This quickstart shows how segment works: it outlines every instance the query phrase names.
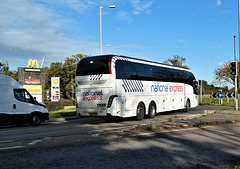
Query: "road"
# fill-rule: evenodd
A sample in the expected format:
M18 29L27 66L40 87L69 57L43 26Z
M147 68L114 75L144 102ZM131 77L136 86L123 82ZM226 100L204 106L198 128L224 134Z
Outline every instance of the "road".
M192 128L181 130L158 132L146 132L142 133L119 130L123 128L136 125L140 123L145 123L151 120L164 120L181 112L172 112L168 114L159 115L153 119L146 119L140 122L132 119L128 119L123 121L116 121L109 123L104 123L101 119L91 118L85 118L56 123L44 123L44 125L35 127L29 126L20 127L10 126L0 126L0 168L73 168L233 168L240 165L240 134L239 125L214 126L199 128ZM201 110L195 108L191 113Z
M154 119L149 119L147 118L141 121L138 121L133 118L128 118L121 120L114 119L111 123L107 123L101 118L92 117L76 119L71 119L66 121L50 122L46 122L39 126L33 126L25 125L20 127L13 125L0 125L0 142L5 142L9 140L19 141L24 140L39 139L46 137L51 137L71 135L77 134L86 133L100 132L109 130L129 128L142 124L154 122L161 122L166 121L171 118L178 115L188 115L195 114L201 112L205 110L217 109L213 107L209 107L199 106L199 107L191 109L191 111L189 112L176 111L158 114Z

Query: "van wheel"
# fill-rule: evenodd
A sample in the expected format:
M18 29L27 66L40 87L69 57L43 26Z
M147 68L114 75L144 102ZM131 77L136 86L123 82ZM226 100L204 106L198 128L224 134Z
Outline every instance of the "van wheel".
M32 114L30 117L30 124L34 126L40 125L41 123L41 116L40 115L35 113L36 114Z
M154 102L151 102L149 106L148 117L150 118L154 118L156 115L156 106Z
M137 121L138 120L142 120L144 118L145 114L145 107L143 103L141 102L140 102L137 107L136 114Z

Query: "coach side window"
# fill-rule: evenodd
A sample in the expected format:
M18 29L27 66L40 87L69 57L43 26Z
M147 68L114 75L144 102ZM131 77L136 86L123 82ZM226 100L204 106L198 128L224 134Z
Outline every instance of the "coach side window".
M119 79L135 79L135 81L138 77L138 74L136 68L131 64L133 63L129 62L120 60L116 62L116 78Z
M124 77L124 70L123 61L122 63L119 59L118 61L117 59L115 67L116 73L116 79L123 79Z
M130 62L125 62L124 68L125 76L126 79L131 79L135 80L138 79L138 73L136 69L132 63Z

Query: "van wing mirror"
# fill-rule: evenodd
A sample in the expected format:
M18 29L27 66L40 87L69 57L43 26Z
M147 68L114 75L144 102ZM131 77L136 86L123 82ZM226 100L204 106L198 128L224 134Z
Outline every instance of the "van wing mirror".
M34 97L33 102L34 104L38 103L36 99L36 97Z

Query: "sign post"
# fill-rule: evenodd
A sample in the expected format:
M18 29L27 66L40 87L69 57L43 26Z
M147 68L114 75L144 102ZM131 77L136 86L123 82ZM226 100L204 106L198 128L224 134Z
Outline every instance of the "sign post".
M37 101L43 102L44 100L45 81L46 77L46 69L38 67L38 63L36 59L29 59L27 66L28 67L18 67L18 80L21 85L34 97L35 97Z
M223 100L222 100L224 96L224 94L221 90L218 95L219 99L221 99L221 104L223 104ZM219 102L220 102L220 101L219 100Z
M60 99L60 78L58 77L51 77L51 99L52 103L54 101L59 101Z

